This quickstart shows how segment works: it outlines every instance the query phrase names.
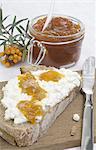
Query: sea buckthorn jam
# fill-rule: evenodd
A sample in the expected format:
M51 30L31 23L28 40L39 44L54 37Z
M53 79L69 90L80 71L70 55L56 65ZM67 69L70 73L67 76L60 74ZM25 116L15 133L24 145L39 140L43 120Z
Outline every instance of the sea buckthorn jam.
M84 37L84 27L81 21L72 17L56 15L57 16L53 16L53 17L47 28L43 31L42 30L46 20L46 16L41 16L34 19L33 19L29 29L30 34L37 40L43 44L46 49L46 54L44 58L41 63L47 66L53 66L58 67L63 66L68 67L75 64L78 60L80 55L81 49L82 41ZM39 52L38 46L36 44L34 47L33 57L35 61L38 56Z
M43 89L40 87L35 78L30 72L28 72L24 74L18 76L19 84L20 89L21 87L22 93L26 93L28 95L32 96L31 100L25 100L27 101L21 100L20 101L17 105L17 107L24 115L27 119L29 121L33 124L36 122L36 117L39 116L43 116L44 114L42 107L40 104L40 100L41 100L46 97L47 92Z
M28 73L20 75L19 77L18 75L19 82L19 86L22 90L23 93L27 93L28 95L32 96L32 100L39 100L39 101L44 98L46 97L46 91L40 87L35 78L29 71Z
M80 27L79 23L77 24L74 23L70 20L66 18L58 17L56 17L52 19L48 26L42 33L46 35L61 36L66 36L74 34L79 32L81 27ZM38 20L37 23L35 23L33 27L37 32L41 32L45 23L46 19L47 18L45 18Z
M43 80L48 82L49 81L57 82L61 79L63 79L61 78L65 76L59 73L60 72L52 71L48 71L43 73L42 73L39 78L41 79L39 80Z
M36 123L36 116L43 116L44 114L42 107L42 106L39 105L34 102L30 101L20 101L17 105L18 109L22 112L27 119L27 120L33 124Z

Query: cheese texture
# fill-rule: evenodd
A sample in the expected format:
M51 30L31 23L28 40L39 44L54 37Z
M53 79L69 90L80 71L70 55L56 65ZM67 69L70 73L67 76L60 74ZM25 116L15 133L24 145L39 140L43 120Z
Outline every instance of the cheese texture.
M34 76L36 80L36 83L38 83L39 87L45 91L46 91L46 95L42 99L38 100L40 106L42 106L43 111L46 112L47 112L49 108L51 108L68 96L73 89L80 86L80 81L81 79L79 74L70 70L66 69L63 68L59 69L54 68L53 70L43 70L31 71L32 76ZM22 90L19 85L19 81L18 77L16 77L12 79L8 81L8 82L3 89L4 95L3 99L1 101L4 107L6 108L5 113L5 119L8 120L13 119L15 124L23 123L28 121L28 118L19 110L17 106L22 100L25 101L32 101L32 99L33 95L29 95L26 93L22 92ZM36 118L36 122L40 122L41 121L43 116L39 115L41 116L35 116ZM47 74L48 72L48 76Z

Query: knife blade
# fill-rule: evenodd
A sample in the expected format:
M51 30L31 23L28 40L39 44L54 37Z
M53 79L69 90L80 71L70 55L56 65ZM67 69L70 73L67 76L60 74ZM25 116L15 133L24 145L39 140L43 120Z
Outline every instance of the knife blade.
M87 58L83 66L82 75L82 89L85 94L85 98L86 98L84 111L83 118L83 122L82 137L81 146L81 150L93 150L94 138L94 127L93 123L94 125L93 109L93 92L95 80L95 57L91 57L93 56L89 57L88 60Z

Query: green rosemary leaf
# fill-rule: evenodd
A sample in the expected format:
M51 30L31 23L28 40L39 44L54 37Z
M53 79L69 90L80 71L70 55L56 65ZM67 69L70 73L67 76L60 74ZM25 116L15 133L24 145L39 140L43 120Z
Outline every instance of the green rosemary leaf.
M2 35L2 31L0 27L0 37Z
M11 24L10 24L6 26L5 29L9 28L9 27L13 25Z
M13 23L12 24L14 25L16 21L16 16L14 16Z
M3 31L5 28L2 22L2 27Z
M5 35L5 30L4 32L1 28L0 30L0 35L1 37L4 33Z
M26 37L28 39L32 39L32 38L27 32Z
M25 44L23 37L20 37L21 42L22 41L23 46L24 48Z
M6 38L4 39L8 39L6 35L5 37L5 35L1 33L0 36Z
M4 38L0 38L0 40L6 40Z
M6 36L6 32L1 30L0 31L0 35L1 37L5 37Z
M7 34L10 35L9 31L8 31L4 28L3 30L5 31L2 31L2 34L6 34L5 35Z
M1 43L0 42L0 46L7 44L6 43L6 41L5 41Z
M29 18L22 19L16 22L15 23L16 19L16 15L14 18L14 20L12 25L9 29L9 32L11 30L12 31L11 34L13 34L14 27L17 27L18 24L28 19Z
M26 31L23 26L20 25L19 27L25 32L26 32Z
M2 20L3 16L2 12L2 8L0 6L0 28L2 28Z
M14 36L14 40L15 39L21 35L22 34L18 34Z
M16 25L16 29L20 32L18 33L23 34L22 30L18 27Z
M15 24L16 20L16 16L14 16L14 17L11 29L11 34L13 34Z
M29 19L26 26L26 33L27 33L29 26Z
M19 41L20 46L23 47L23 46Z
M14 44L17 44L22 47L25 46L21 44L19 40L14 40Z
M9 15L5 17L2 21L3 23L9 16Z
M27 48L30 44L31 39L27 42L26 46L26 50Z
M9 43L13 44L14 39L12 35L10 35L8 40L9 42Z
M20 23L28 19L29 18L24 18L26 19L22 19L18 21L14 24L16 26Z

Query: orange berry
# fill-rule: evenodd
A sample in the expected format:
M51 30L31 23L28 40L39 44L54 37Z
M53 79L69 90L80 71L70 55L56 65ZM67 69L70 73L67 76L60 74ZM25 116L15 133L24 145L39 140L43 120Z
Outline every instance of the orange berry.
M3 60L1 62L4 66L6 62L6 60Z
M16 52L16 54L19 54L20 51L17 47Z
M19 60L15 59L12 61L16 64L18 61Z
M5 54L5 52L0 52L0 57L3 57Z
M13 55L10 55L9 58L9 60L13 60Z
M5 50L5 54L8 54L9 55L11 51L10 52L10 48L9 48Z
M10 46L5 46L5 51L11 48L10 47Z
M19 52L19 56L22 56L22 52Z
M15 54L15 49L11 47L11 54Z
M16 60L18 57L18 56L19 55L15 54L13 55Z
M18 61L21 61L22 57L20 56L18 56Z
M8 62L6 62L5 65L6 67L10 67L12 65Z

